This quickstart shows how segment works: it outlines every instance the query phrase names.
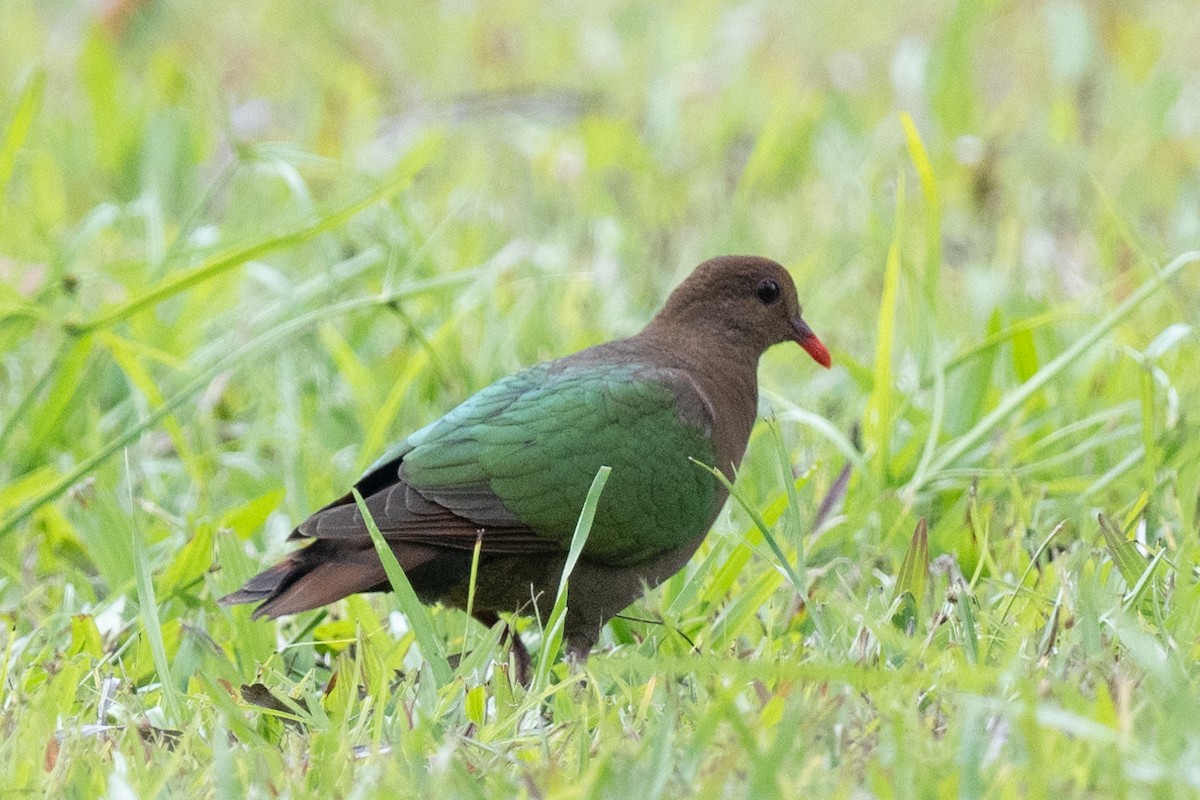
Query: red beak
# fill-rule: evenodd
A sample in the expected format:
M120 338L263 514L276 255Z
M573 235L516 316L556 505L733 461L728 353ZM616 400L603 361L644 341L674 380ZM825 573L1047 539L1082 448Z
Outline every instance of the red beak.
M826 368L831 368L831 358L827 349L806 323L800 317L796 317L791 320L796 333L795 341L819 364Z

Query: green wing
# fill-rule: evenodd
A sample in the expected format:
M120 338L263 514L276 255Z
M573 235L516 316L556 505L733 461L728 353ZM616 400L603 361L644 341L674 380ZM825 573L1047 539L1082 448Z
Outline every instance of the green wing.
M484 389L434 424L414 434L390 457L400 457L399 479L428 500L481 525L522 526L566 549L593 477L603 464L613 469L603 493L585 551L589 558L614 564L634 563L686 543L703 533L714 513L716 490L713 476L689 459L712 465L715 455L708 437L712 422L706 399L684 373L641 365L556 365L552 363L534 366Z

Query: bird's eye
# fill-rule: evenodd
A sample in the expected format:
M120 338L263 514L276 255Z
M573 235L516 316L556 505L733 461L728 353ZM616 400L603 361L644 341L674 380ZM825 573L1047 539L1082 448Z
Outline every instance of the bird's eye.
M764 279L758 285L756 291L758 297L765 306L773 303L779 299L780 295L780 287L776 281L769 279Z

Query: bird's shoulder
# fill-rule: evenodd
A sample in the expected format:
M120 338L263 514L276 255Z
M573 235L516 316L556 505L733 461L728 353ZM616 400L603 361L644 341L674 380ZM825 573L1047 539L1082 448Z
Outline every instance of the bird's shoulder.
M673 421L711 435L715 414L712 401L697 379L682 365L632 352L622 341L588 349L567 357L534 365L504 378L476 393L436 422L409 436L404 445L408 452L468 440L497 446L526 441L551 432L573 432L582 437L594 434L597 429L626 429L647 417L654 417L669 425Z

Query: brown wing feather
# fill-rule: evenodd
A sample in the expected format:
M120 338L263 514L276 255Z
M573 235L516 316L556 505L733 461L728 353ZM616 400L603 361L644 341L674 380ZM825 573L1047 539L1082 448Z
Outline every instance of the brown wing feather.
M478 540L483 554L546 554L559 552L560 547L520 524L491 491L476 487L447 490L437 498L451 503L453 510L404 483L402 470L396 469L394 482L384 485L375 472L366 488L376 489L363 502L421 600L433 601L468 578L473 551ZM241 589L220 599L221 604L259 603L253 615L275 617L316 608L355 593L388 589L386 576L352 494L347 494L313 514L295 529L289 538L313 540L309 545L291 554L288 558L250 579Z
M366 507L379 530L389 542L418 542L435 546L473 550L477 539L482 534L482 551L492 554L543 552L558 552L561 548L556 543L538 535L517 520L507 509L496 511L499 501L489 490L458 491L452 510L406 484L400 476L397 482L363 499ZM352 495L348 494L307 518L290 534L292 539L317 539L324 540L369 538L367 528ZM492 498L485 502L485 493Z

